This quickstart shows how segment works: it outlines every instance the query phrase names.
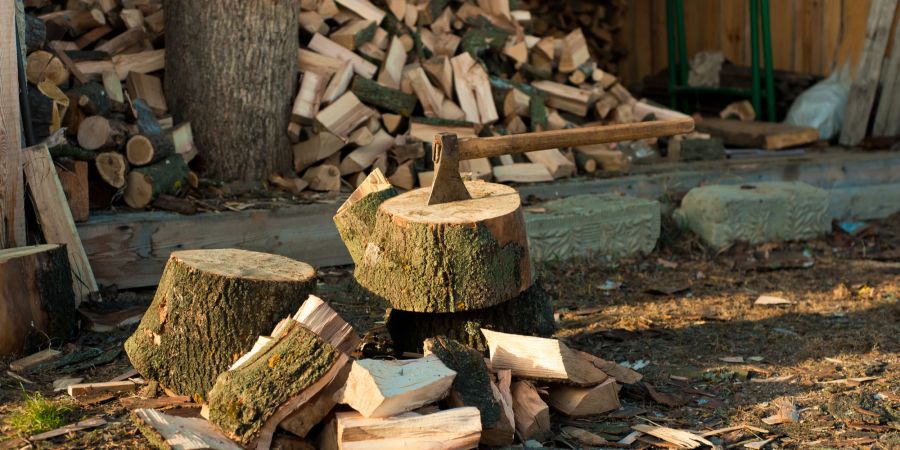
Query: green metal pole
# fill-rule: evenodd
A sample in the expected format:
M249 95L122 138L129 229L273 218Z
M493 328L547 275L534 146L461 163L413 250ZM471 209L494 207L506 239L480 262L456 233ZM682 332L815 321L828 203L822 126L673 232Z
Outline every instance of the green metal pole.
M679 65L681 77L679 85L684 86L688 85L689 64L687 55L686 44L683 0L675 0L676 19L678 36L679 60ZM691 110L689 99L682 96L682 111L689 113Z
M751 39L751 55L752 77L752 103L755 111L758 117L762 116L760 85L759 42L759 0L750 0L750 17Z
M678 109L678 94L675 89L678 84L678 79L676 49L676 36L674 18L674 9L673 0L666 0L666 20L668 68L668 80L669 102L672 109Z
M767 120L771 122L777 121L775 107L774 75L773 74L774 69L771 42L770 17L769 0L761 0L761 10L762 32L764 60L765 68L765 88L767 115Z

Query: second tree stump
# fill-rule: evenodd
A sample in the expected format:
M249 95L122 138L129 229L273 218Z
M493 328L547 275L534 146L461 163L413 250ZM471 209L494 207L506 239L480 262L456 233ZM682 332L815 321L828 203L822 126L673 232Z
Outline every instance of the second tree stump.
M242 354L250 349L259 335L267 333L282 319L294 313L315 288L315 270L307 264L280 256L235 249L197 250L174 252L168 261L153 301L134 334L125 342L125 349L133 365L145 378L155 380L179 394L203 399L212 387L218 374L224 371Z

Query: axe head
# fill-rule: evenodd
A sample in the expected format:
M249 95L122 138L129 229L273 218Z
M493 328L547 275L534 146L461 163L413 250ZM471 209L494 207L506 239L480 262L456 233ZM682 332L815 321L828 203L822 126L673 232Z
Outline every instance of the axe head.
M459 149L457 135L450 133L438 133L434 139L432 149L432 157L435 167L435 175L433 179L432 187L427 204L432 205L470 199L471 195L466 188L459 171Z

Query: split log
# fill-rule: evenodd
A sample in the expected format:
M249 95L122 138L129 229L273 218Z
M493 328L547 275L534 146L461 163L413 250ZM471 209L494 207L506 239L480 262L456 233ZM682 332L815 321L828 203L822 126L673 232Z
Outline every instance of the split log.
M307 169L302 178L309 184L309 188L316 191L336 192L340 191L341 185L340 170L337 166L330 164L323 164Z
M489 307L515 297L531 285L531 268L520 198L513 188L482 182L467 182L467 187L473 198L469 200L429 206L425 204L431 188L414 190L385 201L378 209L373 230L358 230L355 235L375 237L363 247L357 242L346 242L347 248L365 248L364 255L356 255L354 276L363 287L389 301L393 307L407 311L428 312L454 312Z
M459 450L477 448L481 430L479 412L476 408L465 407L447 410L425 415L414 413L407 413L396 417L384 418L366 418L354 412L342 412L336 414L337 447L343 450L368 449L386 449L408 448L442 450Z
M544 165L553 178L569 177L575 174L575 164L569 160L557 149L549 149L524 153L531 162Z
M121 147L125 142L126 132L126 126L122 123L116 120L95 115L87 117L81 122L78 128L77 136L78 144L83 148L87 150L96 150L106 148L116 148Z
M353 78L353 67L351 63L347 61L344 61L340 69L335 72L328 84L324 92L321 100L323 104L330 104L346 92Z
M491 381L491 386L494 396L500 407L500 413L497 423L491 428L483 429L480 442L481 444L493 446L507 446L512 444L515 439L515 422L513 406L513 399L511 391L511 382L512 376L510 370L499 370L497 373L497 382Z
M125 186L126 179L125 177L128 170L128 165L126 159L122 154L115 152L105 152L97 155L95 159L95 166L101 178L111 186L118 189Z
M609 377L605 382L593 387L551 386L547 403L557 410L568 416L574 417L598 415L621 407L618 397L618 390L616 380Z
M175 148L171 133L167 130L163 130L148 104L141 99L133 100L133 106L136 113L138 130L142 134L131 137L126 144L126 155L129 162L134 165L139 166L151 164L161 161L175 153Z
M299 142L293 146L293 150L294 170L299 173L317 162L325 159L340 151L345 146L345 142L337 136L327 131L312 134L309 139Z
M49 244L0 250L0 354L5 356L33 351L38 345L46 345L48 336L54 346L60 344L71 338L76 329L75 298L72 288L72 276L65 246Z
M408 190L415 188L416 176L414 167L415 161L409 160L397 166L393 174L388 178L391 184L401 189Z
M407 53L398 36L394 36L391 40L386 54L383 61L377 80L378 83L386 87L394 89L399 89L401 82L402 74L407 58Z
M313 36L308 45L308 48L313 51L345 61L350 61L353 66L355 73L365 78L370 79L374 76L377 71L377 66L368 61L362 57L338 44L324 36L318 33Z
M374 35L375 30L377 25L371 21L363 19L350 20L352 21L328 35L330 39L347 49L352 51L363 44L370 41Z
M454 379L447 402L453 407L470 406L478 408L481 415L482 430L494 427L500 419L501 407L492 390L489 372L481 353L458 342L441 336L424 340L424 352L426 356L433 354L450 369L458 373Z
M134 72L130 72L126 79L126 88L132 100L141 99L148 105L155 115L162 115L168 113L168 108L163 90L162 81L156 76Z
M376 417L390 417L443 399L448 393L457 373L445 366L437 356L432 355L420 359L397 361L367 359L354 361L344 388L339 394L338 402L348 405L367 418Z
M323 340L342 352L349 354L356 350L360 342L360 339L353 327L342 318L324 301L314 295L310 295L293 317L293 319L317 335Z
M363 182L338 209L334 219L337 229L353 260L361 259L369 242L370 232L374 228L378 207L386 200L397 195L397 192L379 169L374 169ZM423 340L419 339L419 344Z
M168 261L152 304L134 334L125 342L125 349L134 367L147 379L156 380L177 393L203 399L213 385L216 375L228 368L236 355L248 350L262 330L271 330L278 320L296 311L300 304L315 288L315 270L307 264L279 256L234 249L198 250L173 252Z
M566 111L581 117L585 117L591 104L591 95L590 91L550 81L534 81L531 85L547 94L547 105L551 107Z
M482 309L452 313L420 313L391 309L387 310L385 322L396 351L421 352L424 339L442 335L460 342L479 351L484 352L488 349L486 341L480 331L482 327L509 333L547 337L551 336L555 328L553 316L552 299L539 283L535 283L528 289L517 297L492 307Z
M327 84L329 80L329 76L325 74L312 71L308 71L303 73L299 91L293 104L291 117L291 121L302 124L311 124L319 110L320 104Z
M483 328L481 331L488 343L492 368L497 369L511 369L514 376L524 378L559 381L578 386L590 386L599 384L607 379L608 375L598 368L587 358L558 340L496 332Z
M371 166L379 156L386 153L394 144L394 137L390 135L384 130L379 130L370 144L358 148L349 153L341 162L340 171L340 175L346 175L364 170Z
M272 333L272 340L252 355L243 365L229 369L218 376L209 394L209 420L229 436L247 446L262 449L269 448L277 426L289 415L305 405L317 394L329 384L348 363L348 357L320 339L312 332L293 319L284 319ZM278 267L280 277L291 274L283 267Z
M549 407L541 399L535 387L528 381L523 380L511 384L511 391L513 398L513 408L517 434L523 439L539 439L548 435L550 431L550 426Z
M316 121L319 126L344 139L346 139L353 130L367 121L376 113L373 110L364 105L353 92L347 92L327 107L321 110L316 116Z
M361 100L367 104L375 106L401 115L408 118L417 105L417 100L415 96L401 91L384 86L370 79L357 76L354 79L350 90Z
M88 163L84 161L68 159L59 159L55 161L57 168L57 174L70 211L75 222L84 222L88 220L90 212L89 197Z
M25 68L26 78L29 82L35 85L39 84L45 80L49 80L56 85L61 85L68 82L70 73L63 63L54 54L42 50L38 50L28 55Z
M123 197L127 205L136 209L143 208L150 204L154 198L161 194L175 195L187 187L186 179L189 169L180 155L174 154L152 165L137 168L128 173L126 180L126 189Z
M336 396L346 383L352 365L346 362L340 371L329 383L299 408L285 417L278 425L279 428L300 437L306 437L324 418L328 416L337 404Z

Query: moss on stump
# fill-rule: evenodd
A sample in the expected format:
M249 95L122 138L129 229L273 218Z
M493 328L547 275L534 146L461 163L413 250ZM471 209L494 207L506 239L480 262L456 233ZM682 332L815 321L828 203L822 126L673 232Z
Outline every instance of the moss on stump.
M519 296L513 299L495 306L483 309L453 313L422 313L391 309L386 312L386 326L391 336L395 351L422 352L424 339L442 335L482 352L487 352L487 345L480 331L481 327L501 332L546 337L551 336L555 328L551 298L539 283L535 284Z
M227 434L245 444L252 442L268 419L290 398L301 393L322 378L342 356L340 352L295 321L291 321L290 326L261 350L248 362L236 369L224 372L217 379L209 395L209 420Z
M294 313L315 288L315 270L307 264L280 256L235 249L199 250L175 252L170 256L153 301L134 334L125 342L125 349L133 365L145 378L157 381L181 395L204 399L219 374L226 369L242 354L250 349L258 336L268 334L278 321Z
M361 286L386 300L395 308L406 311L444 313L486 308L516 297L531 284L531 266L519 194L513 189L503 185L475 181L465 183L473 199L435 205L425 205L431 188L414 190L384 201L378 209L374 226L365 245L348 241L348 248L362 249L362 255L357 255L354 276Z
M383 202L398 195L397 191L377 167L367 177L342 206L338 210L334 218L337 229L355 264L359 264L369 240L371 233L374 228L378 209Z
M494 428L500 417L500 404L494 396L490 383L489 373L483 357L478 351L443 336L438 336L424 341L424 348L425 354L434 354L449 368L457 373L452 385L449 400L453 407L462 406L470 406L477 407L481 413L482 429Z

